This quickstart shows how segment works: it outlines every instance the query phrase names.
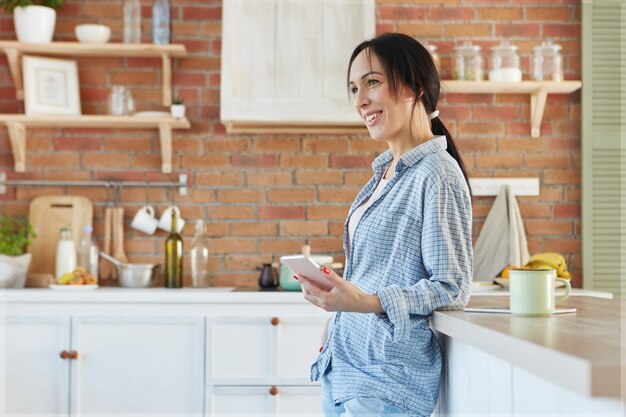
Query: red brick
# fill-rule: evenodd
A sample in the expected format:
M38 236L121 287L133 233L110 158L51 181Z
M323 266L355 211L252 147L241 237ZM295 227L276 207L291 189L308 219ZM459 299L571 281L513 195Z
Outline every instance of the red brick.
M485 135L500 135L504 134L505 130L505 124L502 122L461 122L458 127L460 132L462 136Z
M491 154L479 154L475 156L476 160L476 167L480 169L487 168L518 168L522 166L522 155L513 155Z
M259 219L265 220L272 219L304 219L305 208L302 206L259 206L258 210L259 212Z
M216 155L218 156L208 155L188 155L182 157L182 165L188 169L197 168L205 169L207 168L211 169L229 167L230 165L228 156L224 156Z
M222 220L227 219L251 219L255 217L255 210L253 206L231 206L221 205L212 207L209 211L208 217L211 219L218 219Z
M313 236L326 235L328 229L327 222L323 221L283 221L280 225L280 236Z
M345 219L348 213L349 209L347 205L342 206L326 205L307 205L307 218L310 219L317 220L315 219L341 220Z
M580 171L568 170L556 170L544 169L543 184L579 184L581 179Z
M292 174L288 172L274 172L270 173L258 172L247 172L247 181L248 185L255 186L285 186L293 184L292 178Z
M231 228L231 234L234 236L250 236L254 237L263 236L277 236L278 232L277 224L273 222L256 222L252 223L232 223Z
M204 73L175 72L172 77L172 84L179 86L184 86L207 87L208 85L208 79L206 74Z
M556 240L544 239L544 247L546 252L555 252L564 254L573 253L580 253L581 243L579 239L554 239Z
M564 169L570 167L570 156L568 155L542 154L538 155L528 155L526 156L524 165L529 168L543 168L547 167L556 168L560 168Z
M264 201L264 196L265 194L264 190L256 189L226 189L218 191L218 200L222 203L259 203Z
M525 223L525 228L526 232L530 235L557 235L555 236L569 235L572 233L573 225L571 221L567 221L541 220L527 220Z
M513 37L526 37L524 38L533 37L531 38L539 37L541 33L541 28L540 24L530 23L522 23L518 24L514 23L507 23L501 24L497 23L495 26L495 36L504 38Z
M315 153L326 152L344 153L348 151L349 145L349 139L331 138L314 138L312 139L304 139L303 144L303 151Z
M481 7L477 9L477 16L478 20L493 20L498 22L507 21L521 20L523 16L523 9L518 7Z
M545 205L531 204L519 204L521 214L524 219L539 218L546 218L544 219L550 218L551 212L550 207Z
M333 256L335 262L342 262L346 259L342 256L343 252L343 246L342 239L336 238L312 238L308 239L309 244L316 254L322 253L340 254Z
M388 145L386 142L373 140L369 138L365 139L358 139L352 140L350 144L351 150L355 153L374 153L379 154L387 150L388 150Z
M61 137L59 138L53 138L54 149L62 151L67 150L77 151L84 150L95 150L100 149L100 139L96 137Z
M519 107L513 106L499 106L491 107L493 106L485 107L477 106L472 109L472 120L514 120L520 118L520 112Z
M341 171L332 171L327 170L323 171L302 171L296 172L296 183L303 185L337 185L343 183L343 176Z
M447 37L458 38L467 38L469 39L481 37L487 37L492 36L492 24L476 23L474 24L445 24L445 32Z
M104 144L103 149L109 152L117 151L124 152L134 151L145 152L151 152L153 149L154 139L150 138L131 138L133 139L125 138L109 137L104 140Z
M301 253L301 248L306 243L304 239L259 239L259 253L269 253L290 254Z
M357 185L362 186L366 184L374 173L370 170L359 172L345 172L345 185Z
M268 199L269 202L290 202L288 203L297 202L311 202L315 201L315 189L311 188L288 188L284 189L275 189L269 190Z
M358 194L361 188L349 188L345 188L335 189L323 189L319 191L319 202L328 202L351 203Z
M300 151L300 140L297 138L261 138L257 139L254 139L252 147L253 151L258 152L275 152L296 151Z
M356 168L363 168L370 167L374 158L375 157L369 156L362 156L342 155L338 156L332 155L330 158L330 164L329 164L331 168L345 169Z
M243 139L229 139L225 140L204 140L204 148L205 152L214 153L229 153L244 152L248 151L249 146L247 140Z
M474 13L475 8L469 7L457 7L442 6L438 7L431 7L429 10L429 20L443 20L448 21L461 20L466 21L473 20L475 16Z
M153 84L158 83L157 73L153 71L131 71L127 70L123 72L112 72L110 76L112 84L136 85L140 85Z
M326 167L328 158L323 155L283 155L281 158L280 168L285 168L308 169L313 168L322 169Z
M239 185L243 184L243 175L240 173L230 173L208 172L199 172L195 174L195 181L196 185L201 186L232 186Z
M580 218L581 214L581 208L579 204L558 204L554 206L554 218Z
M496 140L492 138L481 138L463 139L455 138L454 141L455 145L464 158L467 157L468 159L472 156L471 153L478 152L496 151Z
M444 26L440 24L430 23L421 23L417 24L411 23L397 23L397 31L408 35L413 37L420 38L441 37L443 34Z
M390 6L382 5L378 7L378 12L380 20L397 20L404 21L419 20L423 20L425 15L425 9L416 7L406 6Z
M221 7L192 7L188 6L183 9L183 18L185 21L204 20L221 20L222 15L222 11Z
M581 23L562 23L558 24L554 23L543 23L543 36L546 38L566 38L581 39Z
M547 21L551 20L560 21L568 21L572 20L571 15L571 9L566 7L526 7L526 20L534 20Z
M256 239L238 239L222 238L220 239L209 239L209 253L218 254L247 253L256 253Z
M256 168L261 167L265 168L272 167L276 167L278 163L278 158L274 155L233 155L231 158L231 162L233 167L251 168Z

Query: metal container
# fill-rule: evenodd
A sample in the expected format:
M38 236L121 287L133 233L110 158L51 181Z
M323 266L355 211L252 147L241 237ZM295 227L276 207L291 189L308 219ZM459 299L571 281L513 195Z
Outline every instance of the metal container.
M100 252L101 256L114 264L119 281L121 287L134 288L145 288L153 286L156 280L157 273L160 266L159 264L147 263L123 263L111 256L103 252Z

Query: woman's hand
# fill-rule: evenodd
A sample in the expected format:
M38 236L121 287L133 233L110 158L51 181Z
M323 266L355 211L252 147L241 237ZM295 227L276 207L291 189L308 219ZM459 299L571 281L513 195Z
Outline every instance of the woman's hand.
M327 311L359 312L366 313L375 312L380 313L384 312L378 296L366 294L353 284L339 276L335 272L325 266L322 271L326 277L334 287L330 290L326 290L320 287L310 280L306 276L300 275L293 276L301 282L304 298L313 304Z

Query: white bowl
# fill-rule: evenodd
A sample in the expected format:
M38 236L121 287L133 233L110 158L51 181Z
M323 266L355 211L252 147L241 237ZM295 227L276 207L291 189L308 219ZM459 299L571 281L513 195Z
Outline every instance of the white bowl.
M108 42L111 34L111 30L108 26L99 24L83 24L75 26L75 34L80 43L85 43L100 44Z

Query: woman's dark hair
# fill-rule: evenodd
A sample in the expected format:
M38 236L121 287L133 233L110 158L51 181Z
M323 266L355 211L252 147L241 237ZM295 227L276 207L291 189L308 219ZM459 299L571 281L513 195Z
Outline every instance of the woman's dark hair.
M415 94L415 101L412 110L412 114L419 100L423 102L426 112L430 114L435 111L439 97L440 89L440 81L437 68L429 52L415 39L407 35L399 33L385 33L374 38L363 42L356 47L350 58L348 69L348 86L352 63L362 51L367 50L378 58L387 76L391 91L398 99L404 85L409 86ZM451 135L439 117L431 119L431 130L436 135L444 135L447 140L447 152L457 161L469 188L470 185L463 161L455 146Z

